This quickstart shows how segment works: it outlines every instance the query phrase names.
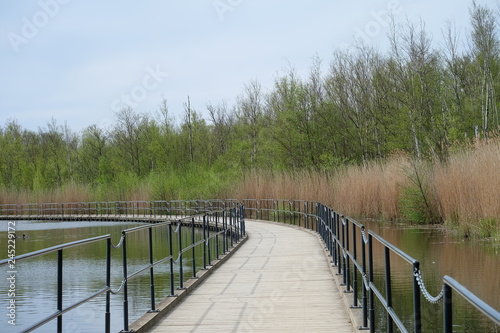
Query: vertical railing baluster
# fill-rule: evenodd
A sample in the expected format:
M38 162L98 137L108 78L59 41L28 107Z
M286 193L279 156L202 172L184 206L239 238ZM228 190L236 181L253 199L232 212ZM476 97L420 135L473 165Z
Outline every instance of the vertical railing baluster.
M180 273L179 280L179 288L177 288L181 290L184 289L183 280L183 262L182 243L182 223L179 219L178 232L178 238L179 258L179 275Z
M420 333L422 331L421 312L421 293L420 288L417 277L415 273L419 271L420 262L416 261L413 264L413 294L414 316L414 330L416 333Z
M353 308L359 308L358 303L358 272L355 265L353 265L353 293L354 291L353 298ZM353 222L352 225L353 245L353 258L354 262L357 262L357 243L356 230L356 226Z
M365 230L364 225L361 229L361 234L362 256L362 270L363 268L362 290L363 294L362 295L362 328L364 329L368 327L368 311L367 294L366 275L367 271L366 262L366 245L364 232Z
M63 251L61 248L59 251L58 249L57 261L57 265L58 269L57 274L57 310L62 313L63 307ZM63 318L61 313L57 318L57 331L58 333L62 333L63 331L62 322Z
M375 331L375 312L374 303L375 301L374 292L370 285L374 282L373 261L373 241L372 236L370 233L368 236L368 248L369 256L368 260L369 264L369 284L370 290L369 299L370 305L369 309L370 331L372 333L376 332Z
M342 225L341 219L341 215L337 213L336 214L336 222L337 242L337 264L338 270L337 275L341 275L343 267L342 266L342 247L341 240L342 238L340 230L341 230L341 223Z
M216 232L217 232L215 237L216 241L216 258L218 261L219 257L219 230L220 232L218 225L218 219L219 213L217 212L215 212L215 228Z
M246 236L246 231L245 214L245 207L243 206L241 206L241 212L242 210L241 217L241 222L240 220L241 227L242 237Z
M210 216L205 215L203 216L206 216L206 239L207 255L208 259L207 261L207 265L210 266L211 264L212 257L211 255L212 251L211 250L210 231Z
M342 285L347 285L347 280L346 257L345 228L344 219L344 215L341 215L339 224L341 225L341 234L342 240L341 238L342 248L342 254L341 258L342 264L342 271L343 281Z
M392 298L391 275L390 251L390 250L387 246L384 247L385 257L385 275L386 297L387 308L392 308ZM387 331L388 333L392 333L393 331L393 320L391 316L387 310Z
M202 222L203 240L203 269L206 270L207 268L207 244L206 225L206 215L204 215L203 218Z
M192 249L192 278L197 278L196 273L196 264L195 260L196 258L195 251L195 247L193 246ZM192 244L196 243L195 242L195 223L194 216L191 221L191 238Z
M344 219L345 223L345 228L344 226L345 232L345 241L346 239L345 248L345 259L346 269L345 273L346 279L346 292L351 292L351 284L350 259L349 255L350 247L349 226L349 221L347 217Z
M156 311L155 306L155 295L154 274L154 267L150 266L150 291L151 297L150 295L151 301L151 311L149 312L154 312ZM153 247L152 227L148 227L149 249L149 253L150 265L154 264Z
M223 241L224 249L224 253L227 253L228 249L228 231L227 224L228 226L227 217L227 212L225 209L223 212L223 223L224 237Z
M108 333L110 332L111 323L110 308L111 283L111 237L110 235L107 239L106 252L106 286L108 290L106 292L105 318L105 332Z
M126 233L122 232L123 241L122 245L122 249L123 271L123 290L124 294L123 299L123 314L124 326L124 330L126 333L129 329L128 324L128 284L127 280L128 278L127 265L127 261L126 238Z
M443 311L443 329L444 333L452 333L453 331L453 322L452 309L453 311L452 304L452 290L450 286L446 283L445 282L443 288L444 288Z
M231 248L233 248L234 244L234 212L232 208L231 208L229 212L230 214L229 222L230 224L229 228L230 232L230 240Z
M173 237L172 228L172 224L171 222L168 226L168 231L169 251L170 259L169 263L170 275L170 296L175 296L174 287L175 282L174 281L174 271L173 264L174 266L173 251Z

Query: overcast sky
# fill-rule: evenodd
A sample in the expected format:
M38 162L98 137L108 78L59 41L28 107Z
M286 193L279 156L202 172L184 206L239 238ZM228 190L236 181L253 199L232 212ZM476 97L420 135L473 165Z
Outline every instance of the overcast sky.
M321 58L326 68L334 51L353 44L355 37L382 50L387 47L388 16L390 10L399 22L423 20L435 43L439 44L446 21L454 21L464 37L469 27L469 0L352 0L157 0L141 1L53 0L23 1L11 0L0 2L0 55L0 127L9 119L15 119L25 128L36 130L54 119L61 125L66 122L72 130L78 131L90 125L106 126L115 118L113 113L125 106L130 106L137 112L155 113L163 96L167 99L171 117L180 122L184 104L189 94L192 107L206 117L206 103L217 104L224 100L231 106L245 83L258 79L266 92L280 71L293 66L301 76L307 73L316 54ZM497 0L477 0L493 9L497 8Z

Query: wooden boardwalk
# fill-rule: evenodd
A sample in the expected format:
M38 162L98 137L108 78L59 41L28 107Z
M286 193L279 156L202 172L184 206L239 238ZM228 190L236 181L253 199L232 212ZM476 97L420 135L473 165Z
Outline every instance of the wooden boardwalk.
M246 220L246 230L249 238L233 256L217 270L182 302L154 326L150 332L343 332L356 332L351 322L342 296L338 289L322 246L317 237L310 232L267 222Z

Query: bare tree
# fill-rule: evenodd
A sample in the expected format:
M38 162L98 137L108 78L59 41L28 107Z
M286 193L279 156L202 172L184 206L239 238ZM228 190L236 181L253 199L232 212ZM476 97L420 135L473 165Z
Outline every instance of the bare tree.
M243 93L237 100L239 114L245 123L249 125L250 131L249 139L250 138L252 148L250 161L252 165L255 165L257 157L258 143L257 145L259 130L260 120L262 116L262 105L263 97L260 83L254 80L244 86Z
M494 76L498 73L494 73L494 68L499 62L500 42L497 35L497 22L494 11L473 1L470 11L472 30L471 35L472 53L482 77L481 90L481 100L482 130L486 136L490 127L490 119L494 121L496 128L499 124L498 111L496 105L496 96L494 86Z
M187 101L184 105L185 114L184 116L184 120L186 124L188 129L189 143L189 151L190 161L193 162L194 160L193 139L193 110L191 109L190 100L189 96L188 95L187 100Z

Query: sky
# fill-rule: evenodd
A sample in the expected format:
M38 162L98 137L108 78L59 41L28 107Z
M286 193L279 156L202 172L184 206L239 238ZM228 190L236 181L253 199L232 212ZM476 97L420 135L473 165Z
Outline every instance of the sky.
M111 0L106 1L88 0L12 0L0 2L0 128L10 120L15 120L24 128L36 131L55 119L59 125L67 124L73 131L80 131L91 125L102 127L112 126L116 113L124 107L131 107L135 112L156 115L163 98L167 99L170 117L177 123L181 121L188 95L193 109L208 119L207 104L217 105L223 101L232 107L245 84L257 80L265 92L270 90L276 77L293 67L301 77L306 77L315 57L319 57L326 72L334 51L351 47L359 40L382 51L387 50L390 12L398 22L422 22L438 48L446 21L454 22L464 41L469 27L469 9L472 1L456 0L352 0L152 0L147 1ZM497 10L497 0L476 0L481 4Z

